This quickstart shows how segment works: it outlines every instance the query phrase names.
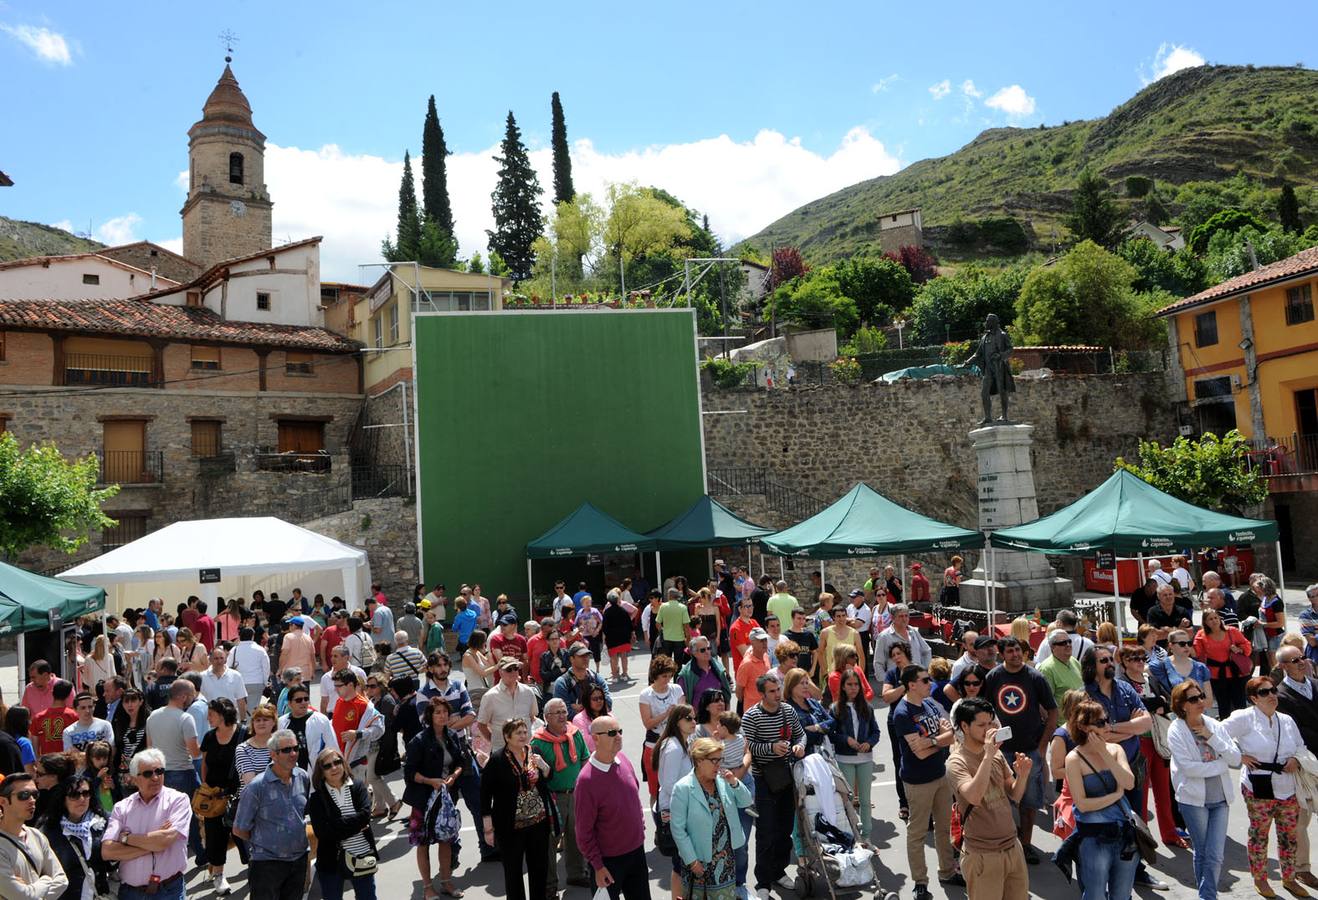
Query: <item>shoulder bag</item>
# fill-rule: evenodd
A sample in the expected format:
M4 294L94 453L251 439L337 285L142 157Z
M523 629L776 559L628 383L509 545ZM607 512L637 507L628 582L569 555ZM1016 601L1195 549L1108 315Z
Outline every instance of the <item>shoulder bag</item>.
M212 818L224 815L228 809L229 799L223 787L207 785L202 785L196 789L192 801L192 807L194 814L200 818Z

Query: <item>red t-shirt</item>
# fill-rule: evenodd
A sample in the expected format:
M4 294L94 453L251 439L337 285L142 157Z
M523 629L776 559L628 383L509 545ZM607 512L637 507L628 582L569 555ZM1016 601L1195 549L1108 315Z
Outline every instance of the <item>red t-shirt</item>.
M917 572L912 577L909 601L914 602L929 602L931 598L930 583L928 578L921 573Z
M526 663L528 655L528 641L522 634L515 634L510 637L506 637L501 633L496 635L489 640L489 646L492 652L498 650L501 656L512 656Z
M324 654L326 659L328 659L333 649L341 643L346 636L346 629L342 626L329 626L323 629L321 636L324 643Z
M179 627L186 627L196 635L196 623L200 614L194 607L189 607L179 614L178 621Z
M32 719L30 727L31 736L37 743L36 752L38 756L49 753L58 753L63 751L63 732L66 727L76 721L77 715L73 709L66 707L62 708L52 707L40 713Z
M750 641L749 634L751 630L760 626L758 622L753 618L748 621L744 621L740 617L732 622L729 631L729 640L734 672L739 669L744 655L745 648L749 646Z
M332 728L340 746L341 751L346 753L347 749L343 744L342 736L345 731L359 729L368 703L367 699L359 693L355 698L346 701L340 697L335 704L332 717Z
M540 664L541 656L549 648L547 642L542 633L538 633L527 641L527 648L529 671L532 683L540 684Z
M198 640L206 649L208 654L214 649L215 643L215 624L213 619L208 615L201 615L196 619L194 632Z

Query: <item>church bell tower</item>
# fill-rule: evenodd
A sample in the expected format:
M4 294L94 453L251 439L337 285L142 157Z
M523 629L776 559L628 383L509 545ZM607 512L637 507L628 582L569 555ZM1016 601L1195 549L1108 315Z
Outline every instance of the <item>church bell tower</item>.
M257 253L272 247L272 204L264 182L264 158L265 136L253 125L251 108L229 65L231 58L226 55L224 71L203 107L203 117L190 128L188 198L181 212L183 220L183 256L207 268L225 259Z

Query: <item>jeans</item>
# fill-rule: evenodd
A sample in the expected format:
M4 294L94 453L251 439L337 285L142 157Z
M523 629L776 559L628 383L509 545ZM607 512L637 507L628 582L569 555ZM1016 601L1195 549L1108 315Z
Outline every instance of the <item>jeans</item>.
M166 771L164 778L165 786L186 794L190 800L194 795L200 781L194 769L179 771ZM201 860L204 865L204 853L201 838L200 818L194 815L191 819L188 842L189 853L194 860Z
M278 860L268 860L252 861L249 868L249 883L251 887L250 900L301 900L306 879L308 854L303 854L295 860L290 861Z
M180 876L168 886L163 885L155 894L148 894L143 890L124 884L120 885L118 895L121 900L185 900L186 880Z
M1087 837L1082 840L1079 852L1079 877L1081 888L1081 900L1131 900L1139 856L1135 853L1128 859L1121 859L1122 842L1120 838Z
M1194 806L1183 802L1180 808L1193 844L1193 870L1200 900L1216 900L1218 882L1222 866L1229 814L1229 803L1224 802L1206 806Z
M788 865L791 861L791 832L795 815L794 786L790 785L783 791L774 793L769 790L766 782L757 781L755 793L755 803L758 813L756 828L757 849L754 874L756 889L767 889L776 881L784 876Z
M324 869L317 869L317 875L321 889L322 900L342 900L345 878L332 866L328 866ZM352 878L353 891L356 900L376 900L377 895L374 875Z

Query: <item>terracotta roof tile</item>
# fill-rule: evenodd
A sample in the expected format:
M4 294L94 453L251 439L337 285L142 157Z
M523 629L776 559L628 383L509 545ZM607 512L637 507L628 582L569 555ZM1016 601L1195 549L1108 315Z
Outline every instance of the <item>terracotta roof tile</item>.
M1244 293L1256 288L1318 272L1318 246L1301 251L1292 256L1230 279L1196 294L1177 301L1159 310L1157 316L1165 316L1189 308Z
M176 340L201 340L244 345L255 345L334 353L353 353L362 345L321 328L224 320L212 311L204 308L176 306L135 300L0 300L0 327L55 331L68 331L138 337L155 337Z

